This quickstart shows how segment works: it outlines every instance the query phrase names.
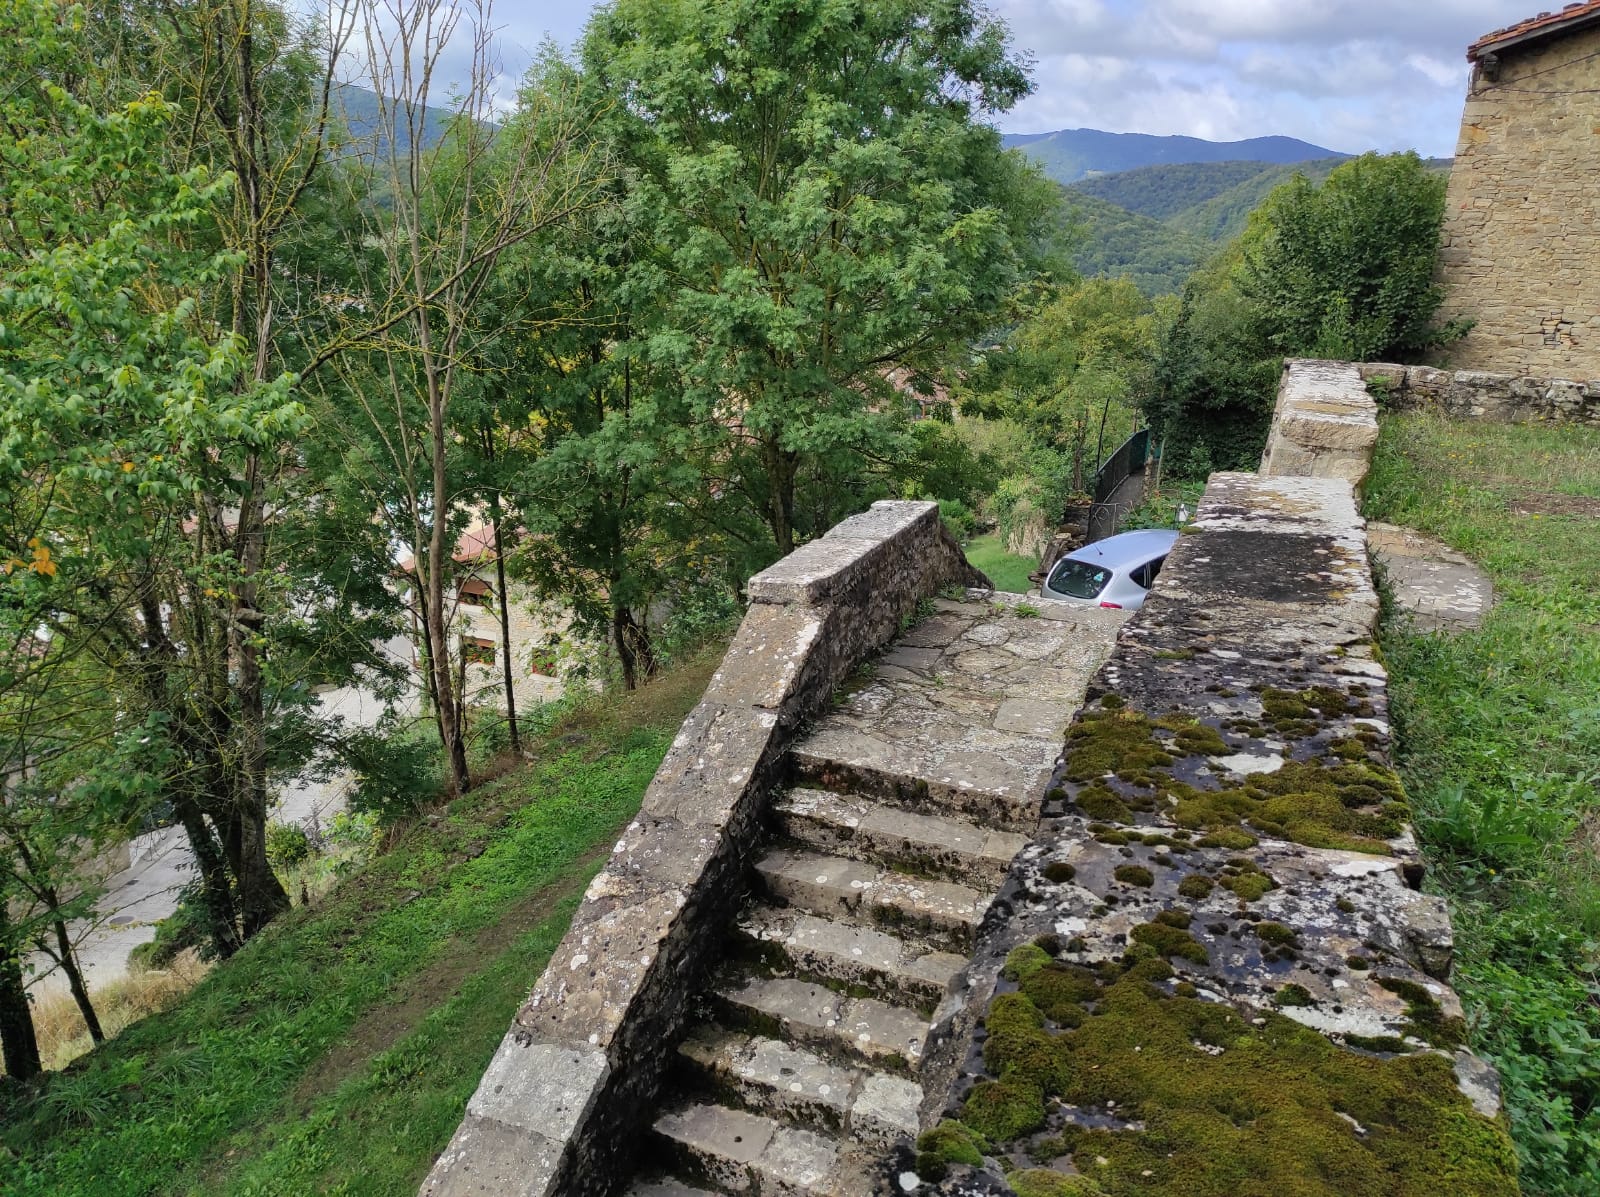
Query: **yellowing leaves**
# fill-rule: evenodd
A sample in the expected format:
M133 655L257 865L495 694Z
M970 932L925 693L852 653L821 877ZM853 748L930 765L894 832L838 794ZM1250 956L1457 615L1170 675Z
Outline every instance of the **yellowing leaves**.
M48 546L42 543L39 537L34 537L29 540L27 547L31 552L31 560L24 560L17 556L10 556L0 565L0 569L8 576L15 570L21 568L45 577L54 577L59 570Z

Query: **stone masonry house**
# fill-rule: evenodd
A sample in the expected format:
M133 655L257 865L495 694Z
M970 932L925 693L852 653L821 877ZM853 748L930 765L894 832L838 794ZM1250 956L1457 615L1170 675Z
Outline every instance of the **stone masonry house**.
M1441 315L1475 320L1472 331L1448 350L1448 366L1569 379L1600 378L1600 115L1600 0L1590 0L1536 16L1481 38L1466 51L1472 72L1448 194L1440 275L1448 291Z
M505 708L501 654L509 650L513 666L513 684L519 711L560 697L565 688L556 648L566 631L566 621L536 614L531 595L518 585L510 585L508 614L511 638L509 649L502 644L492 523L475 520L459 536L453 555L455 572L447 592L452 602L448 617L459 638L458 646L466 662L467 701ZM409 582L414 565L409 555L399 563L399 574ZM414 660L421 660L413 647Z

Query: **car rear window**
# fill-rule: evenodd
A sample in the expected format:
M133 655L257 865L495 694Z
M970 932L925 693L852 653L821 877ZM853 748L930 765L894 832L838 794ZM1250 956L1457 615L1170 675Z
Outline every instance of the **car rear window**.
M1065 559L1058 563L1047 580L1047 589L1059 594L1081 599L1092 599L1098 596L1113 576L1112 571L1104 567L1072 559Z

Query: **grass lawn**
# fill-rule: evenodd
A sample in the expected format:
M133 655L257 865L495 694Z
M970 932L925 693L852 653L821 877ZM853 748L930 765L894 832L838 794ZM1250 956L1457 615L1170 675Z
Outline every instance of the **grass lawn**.
M1386 416L1365 499L1366 515L1429 532L1479 561L1494 578L1500 601L1481 629L1454 635L1415 635L1400 612L1387 611L1381 635L1391 680L1399 759L1431 866L1429 883L1452 903L1457 949L1457 983L1472 1020L1474 1046L1500 1067L1527 1194L1600 1194L1600 430L1571 427L1504 427L1411 416Z
M286 915L171 1008L136 1025L49 1082L38 1098L0 1090L0 1191L11 1197L42 1195L412 1193L448 1139L512 1015L558 942L585 887L639 801L683 717L697 700L721 650L704 655L633 695L603 698L570 714L532 744L538 762L483 785L450 807L420 820L391 848L320 901Z
M1025 594L1032 586L1028 576L1038 565L1038 559L1019 556L1007 552L1002 538L997 531L972 538L963 547L969 563L987 575L999 591L1010 593Z

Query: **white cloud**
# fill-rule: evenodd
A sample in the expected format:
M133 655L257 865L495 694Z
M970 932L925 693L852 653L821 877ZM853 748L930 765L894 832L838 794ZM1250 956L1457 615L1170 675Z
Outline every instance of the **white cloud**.
M1011 26L1014 45L1035 57L1037 91L1001 122L1010 131L1039 131L1080 126L1122 131L1179 133L1225 140L1284 133L1340 150L1416 148L1432 155L1453 153L1466 81L1465 47L1479 36L1532 14L1532 0L1437 0L1428 4L1390 0L990 0L993 10ZM563 6L503 0L496 10L508 80L517 78L547 33L564 46L574 43L593 4L582 0Z

